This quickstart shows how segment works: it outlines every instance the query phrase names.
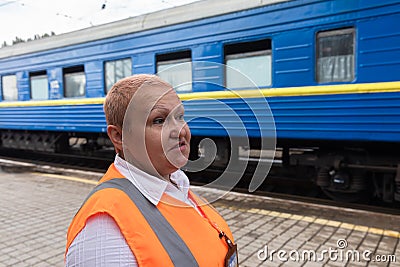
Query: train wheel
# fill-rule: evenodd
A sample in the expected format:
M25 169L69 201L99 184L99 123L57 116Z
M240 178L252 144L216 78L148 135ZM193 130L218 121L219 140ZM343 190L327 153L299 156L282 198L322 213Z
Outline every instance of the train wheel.
M336 201L343 202L361 202L365 203L371 198L370 185L370 180L366 172L357 171L353 171L346 169L336 170L332 168L321 168L318 173L317 184L321 189L324 194L330 198Z
M207 168L216 169L221 169L225 168L228 163L229 159L230 148L227 141L223 138L208 138L194 137L191 141L191 149L189 157L189 161L185 168L185 169L195 171L203 170Z

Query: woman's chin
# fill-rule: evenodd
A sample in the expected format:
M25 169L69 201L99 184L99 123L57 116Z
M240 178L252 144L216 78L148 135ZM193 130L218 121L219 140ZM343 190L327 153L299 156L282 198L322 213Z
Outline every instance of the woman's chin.
M187 158L182 155L180 155L170 162L176 169L179 169L186 165L187 161L188 163L188 158Z
M173 150L169 152L171 153L167 153L167 160L174 166L178 169L183 167L184 166L185 166L188 161L189 153L183 153L177 150Z

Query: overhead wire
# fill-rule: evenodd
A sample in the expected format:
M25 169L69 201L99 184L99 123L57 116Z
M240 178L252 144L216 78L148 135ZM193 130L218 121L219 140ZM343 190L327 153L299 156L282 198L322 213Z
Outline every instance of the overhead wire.
M0 3L0 7L6 6L12 4L17 3L22 1L24 0L15 0L11 1L5 1L4 3ZM20 3L20 5L24 6L25 5L24 3Z

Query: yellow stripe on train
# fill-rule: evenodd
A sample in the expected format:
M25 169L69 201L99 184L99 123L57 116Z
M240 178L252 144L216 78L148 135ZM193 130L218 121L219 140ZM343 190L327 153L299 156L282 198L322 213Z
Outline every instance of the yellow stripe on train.
M77 105L98 104L103 104L105 98L103 97L101 98L86 98L72 99L48 100L40 100L18 101L14 101L0 102L0 107L12 107L33 106L52 106L73 105Z
M202 92L179 94L179 97L183 100L210 99L246 98L268 97L287 96L325 95L339 94L362 93L395 92L400 92L400 82L384 82L380 83L349 84L318 86L293 87L281 88L271 88L255 90L254 89L246 90L228 90L224 91ZM29 101L10 101L0 102L0 107L38 106L75 105L98 104L103 104L105 97L99 98L86 98L72 99Z
M294 87L280 88L273 88L254 90L240 90L205 92L182 94L179 95L182 100L205 99L215 99L238 98L272 97L283 96L297 96L316 95L339 94L362 93L394 92L400 92L400 82L383 82L381 83L349 84L339 85L317 86Z

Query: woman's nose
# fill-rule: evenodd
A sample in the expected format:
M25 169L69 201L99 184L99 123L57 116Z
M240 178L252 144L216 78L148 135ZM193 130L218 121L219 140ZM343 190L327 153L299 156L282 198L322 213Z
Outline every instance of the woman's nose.
M181 127L179 133L179 138L182 138L186 136L187 135L187 131L186 122L184 122Z
M171 138L181 138L185 136L186 136L186 122L182 121L184 122L176 122L172 125L170 134Z

